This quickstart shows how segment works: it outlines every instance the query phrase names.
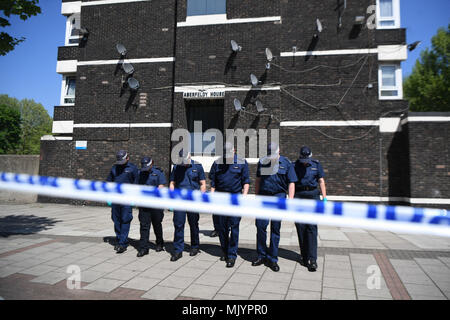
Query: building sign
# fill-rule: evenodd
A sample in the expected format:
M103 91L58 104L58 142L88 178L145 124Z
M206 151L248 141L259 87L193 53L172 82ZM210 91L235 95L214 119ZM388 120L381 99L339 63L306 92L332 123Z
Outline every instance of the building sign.
M87 141L76 141L75 148L77 150L86 150L87 148Z
M192 91L190 92L183 92L183 98L186 99L224 99L225 97L225 91Z

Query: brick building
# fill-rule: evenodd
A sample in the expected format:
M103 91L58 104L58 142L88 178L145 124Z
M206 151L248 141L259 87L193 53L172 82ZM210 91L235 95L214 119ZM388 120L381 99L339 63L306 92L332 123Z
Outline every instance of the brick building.
M61 102L54 110L53 135L42 138L40 173L46 175L105 180L118 148L129 150L131 161L137 164L142 156L150 154L167 175L170 169L171 133L178 128L185 128L194 133L194 121L203 120L203 129L279 129L281 153L294 161L301 145L309 145L324 167L330 200L408 203L426 206L449 206L449 114L430 115L408 114L408 102L403 100L401 62L407 59L406 29L401 28L399 0L172 0L160 1L138 0L90 0L76 1L62 0L62 14L67 16L65 45L58 48L57 72L62 75ZM193 155L208 171L214 157L203 156L201 150ZM140 88L133 90L127 86L129 77L137 80ZM254 182L257 159L248 157ZM245 110L238 112L234 105L234 99L239 99ZM119 53L118 43L127 49L125 56ZM266 48L270 49L274 58L269 62ZM250 74L256 75L257 81L252 84ZM237 44L233 51L231 39ZM256 109L262 104L264 111Z

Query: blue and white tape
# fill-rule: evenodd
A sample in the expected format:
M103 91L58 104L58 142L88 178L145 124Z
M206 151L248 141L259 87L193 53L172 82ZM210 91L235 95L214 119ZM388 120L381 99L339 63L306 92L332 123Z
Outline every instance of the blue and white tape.
M129 184L120 184L98 181L80 180L0 172L0 189L40 194L45 196L113 203L127 205L133 204L138 206L189 211L222 215L261 218L315 224L410 233L417 233L430 235L450 237L450 217L444 209L431 209L397 206L372 205L357 203L308 200L304 199L289 199L265 196L241 195L222 193L202 193L198 191L176 189L172 191L167 188L158 189L154 187Z

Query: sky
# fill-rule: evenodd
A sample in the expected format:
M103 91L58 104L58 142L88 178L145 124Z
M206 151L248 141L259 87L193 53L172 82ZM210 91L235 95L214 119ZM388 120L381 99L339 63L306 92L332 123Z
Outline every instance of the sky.
M61 0L39 0L42 13L27 20L23 21L16 17L10 19L12 26L1 29L16 37L25 37L26 40L5 56L0 56L0 94L7 94L18 99L33 99L37 102L42 103L50 115L53 116L53 107L59 105L60 99L62 75L56 74L57 48L64 45L66 19L61 13ZM408 60L402 63L403 73L405 77L411 73L412 69L422 50L431 46L431 39L439 27L446 27L450 22L450 0L429 0L425 2L421 0L401 0L401 27L407 29L407 44L419 40L423 43L414 51L408 53Z

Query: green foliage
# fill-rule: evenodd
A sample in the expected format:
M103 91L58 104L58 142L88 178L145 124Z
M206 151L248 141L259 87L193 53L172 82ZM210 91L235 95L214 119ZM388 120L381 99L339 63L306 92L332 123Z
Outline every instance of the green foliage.
M38 6L39 0L0 0L0 12L5 17L0 17L0 27L5 27L11 25L8 19L11 15L17 15L24 21L31 17L41 13L41 8ZM5 32L0 32L0 55L5 55L9 52L13 50L15 46L26 39L23 37L19 38L15 38L11 36Z
M14 108L8 106L0 103L0 154L11 154L15 153L20 146L21 142L21 121L20 112Z
M411 111L428 111L443 112L450 111L450 69L449 65L450 55L450 25L446 29L440 28L437 33L432 39L432 46L431 50L427 49L421 52L421 58L417 61L412 73L405 81L404 86L405 97L410 103L410 107Z
M40 154L40 138L44 135L51 134L52 128L52 120L43 106L33 100L27 99L20 100L10 97L7 95L0 95L0 105L5 105L15 110L20 114L21 126L20 143L16 151L17 154Z

